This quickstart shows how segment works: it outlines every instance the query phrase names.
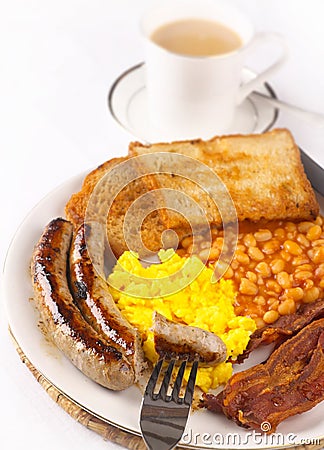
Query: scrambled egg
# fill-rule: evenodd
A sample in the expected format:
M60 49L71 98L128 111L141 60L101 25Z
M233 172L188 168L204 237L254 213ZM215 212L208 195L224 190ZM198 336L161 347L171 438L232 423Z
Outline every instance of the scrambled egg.
M161 263L143 267L136 254L132 252L125 252L119 259L108 279L110 290L117 305L129 322L140 331L143 339L143 346L146 357L154 363L158 360L154 347L153 334L150 330L152 323L152 313L156 311L173 321L202 328L218 335L225 342L227 349L227 357L231 356L234 360L246 348L251 334L256 328L254 320L248 317L236 316L233 307L236 295L233 284L230 280L222 279L212 284L213 269L204 265L199 258L194 256L190 258L182 258L171 249L159 251L159 256ZM203 367L198 369L196 384L205 392L227 382L232 374L232 363L224 362L212 367Z

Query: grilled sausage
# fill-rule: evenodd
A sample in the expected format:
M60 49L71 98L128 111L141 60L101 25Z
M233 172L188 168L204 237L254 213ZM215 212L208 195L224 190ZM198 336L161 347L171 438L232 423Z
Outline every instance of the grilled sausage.
M135 374L132 366L119 349L102 338L95 329L90 326L74 303L69 289L67 277L67 262L72 236L72 224L60 217L51 221L45 229L32 255L31 272L36 306L40 313L41 318L48 332L48 336L71 361L79 369L87 376L103 386L115 390L122 390L133 384L135 379Z
M155 311L153 317L153 325L152 330L154 333L154 339L155 349L159 356L168 359L186 359L193 362L197 357L200 362L210 366L226 360L226 346L222 340L215 334L197 327L189 326L173 322Z
M116 305L108 289L108 285L104 275L104 259L105 237L105 229L103 225L97 222L91 222L80 225L73 237L70 254L70 287L76 304L87 322L108 342L115 346L129 361L135 372L135 381L138 381L145 367L143 350L141 344L141 339L139 334L135 328L125 319Z

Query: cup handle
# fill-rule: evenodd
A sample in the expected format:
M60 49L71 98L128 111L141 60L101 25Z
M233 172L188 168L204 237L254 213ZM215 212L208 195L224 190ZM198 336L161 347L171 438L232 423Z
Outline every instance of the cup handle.
M240 104L249 94L263 83L268 80L268 78L280 68L287 59L288 55L288 48L287 44L285 40L281 35L274 33L265 32L263 33L257 33L251 43L247 50L249 52L256 46L266 42L272 41L277 44L281 47L281 53L275 62L258 75L252 80L246 83L241 86L239 91L237 100L237 104Z

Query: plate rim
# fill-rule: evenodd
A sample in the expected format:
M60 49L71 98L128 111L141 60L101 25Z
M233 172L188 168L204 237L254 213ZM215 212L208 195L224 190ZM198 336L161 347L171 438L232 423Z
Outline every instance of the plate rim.
M128 427L109 419L94 411L77 400L61 388L46 375L34 363L33 358L25 350L24 343L19 342L10 323L7 304L7 291L8 293L7 284L8 282L6 272L7 263L12 247L15 243L16 239L23 228L25 224L32 215L35 209L45 203L53 195L73 183L81 184L85 174L89 171L84 171L73 175L48 192L44 197L37 202L25 216L16 230L12 238L5 257L2 273L2 291L4 295L4 303L8 324L12 333L14 338L26 356L43 377L61 393L76 405L108 424L127 432L135 436L141 436L141 433L135 429ZM271 445L261 446L254 443L255 446L244 447L247 450L268 450L281 449L279 450L294 448L305 444L285 444L278 446ZM179 443L178 447L194 450L200 448L205 450L210 449L229 450L233 447L218 446L195 444L189 444ZM324 438L324 433L322 436L318 436L311 439L320 441L321 445ZM69 191L65 194L70 195L73 193ZM40 336L44 337L44 336L39 329ZM243 448L241 447L234 447L237 448ZM65 359L66 357L62 354Z

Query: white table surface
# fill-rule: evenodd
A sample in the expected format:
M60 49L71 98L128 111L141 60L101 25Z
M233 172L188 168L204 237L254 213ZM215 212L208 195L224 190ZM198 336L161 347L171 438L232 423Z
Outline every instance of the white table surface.
M131 137L117 125L109 115L106 103L108 89L117 76L125 69L143 60L143 52L138 27L138 20L141 14L152 1L133 0L0 0L0 173L2 214L1 225L1 268L13 233L29 210L47 193L67 178L82 171L87 170L113 156L125 154ZM75 448L97 450L119 447L103 439L74 421L51 400L20 361L8 336L5 310L1 301L0 321L0 341L2 358L0 368L1 403L0 412L1 434L1 448L14 450L26 448L54 450ZM257 29L277 31L286 36L290 49L290 58L280 72L270 81L281 99L324 114L324 4L323 0L234 0L233 2L250 15ZM287 114L281 114L277 125L290 128L298 144L324 167L324 131ZM253 68L261 68L267 58L261 53Z

